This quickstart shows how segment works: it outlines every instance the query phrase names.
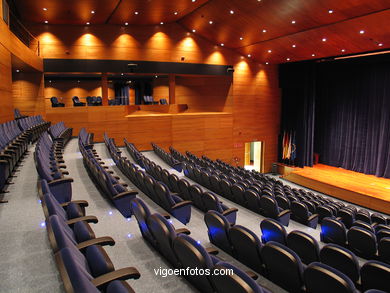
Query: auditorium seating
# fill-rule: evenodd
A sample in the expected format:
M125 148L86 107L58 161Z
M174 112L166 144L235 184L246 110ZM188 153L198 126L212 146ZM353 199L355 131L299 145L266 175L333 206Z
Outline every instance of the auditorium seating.
M101 106L102 104L102 97L100 96L88 96L86 97L87 105L90 106Z
M65 107L65 104L64 103L60 103L58 100L58 98L53 96L53 97L50 98L51 103L52 107Z
M15 108L14 111L14 119L17 120L22 119L27 117L29 116L23 115L21 114L19 109Z
M73 104L75 107L78 106L84 106L87 104L85 103L80 101L79 97L77 96L75 96L72 98Z
M163 98L164 99L160 99L159 101L161 105L168 105L167 99Z
M172 157L169 153L167 153L162 149L155 144L151 142L154 152L169 165L179 172L183 171L182 170L182 163L173 158Z
M294 230L290 232L287 236L287 246L298 254L302 262L307 265L313 262L316 262L320 260L320 251L319 246L317 242L313 237L308 234L301 231Z
M62 122L60 122L56 124L51 126L48 131L49 131L50 134L52 139L57 142L61 143L63 146L63 147L67 144L69 140L72 136L73 129L71 128L66 127L64 123Z
M158 101L154 101L153 96L143 96L143 101L145 105L155 105L159 103Z

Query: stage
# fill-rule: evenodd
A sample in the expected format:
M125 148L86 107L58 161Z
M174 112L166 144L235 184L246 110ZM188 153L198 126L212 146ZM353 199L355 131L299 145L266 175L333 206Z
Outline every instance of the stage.
M284 179L312 189L352 203L388 214L390 214L390 179L381 178L356 172L321 164L317 164L312 167L297 168L285 167L286 171L283 176Z

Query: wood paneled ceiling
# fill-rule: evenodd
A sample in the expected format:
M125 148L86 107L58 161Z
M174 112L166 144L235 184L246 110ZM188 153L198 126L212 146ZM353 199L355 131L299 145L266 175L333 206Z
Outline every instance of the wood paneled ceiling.
M191 32L209 40L214 43L237 51L244 56L260 62L281 63L382 50L390 48L390 0L384 0L77 0L13 0L23 22L59 24L86 25L87 21L91 25L113 24L120 25L164 25L172 22L176 22Z

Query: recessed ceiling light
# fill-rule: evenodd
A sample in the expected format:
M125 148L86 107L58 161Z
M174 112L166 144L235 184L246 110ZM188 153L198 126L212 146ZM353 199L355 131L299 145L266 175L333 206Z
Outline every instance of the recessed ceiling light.
M95 14L95 11L93 10L92 9L91 14Z
M234 14L234 11L232 10L230 10L230 14Z
M121 73L121 77L122 76L125 74Z
M194 29L192 29L192 32L195 33L197 31Z
M177 15L178 13L179 12L174 12L174 15Z
M160 22L160 25L163 25L164 23L165 22Z
M322 42L326 42L328 40L326 38L322 38Z
M273 50L268 50L268 53L271 53L272 51Z
M192 0L192 2L196 2L196 0Z
M155 75L155 78L158 78L158 75Z
M262 32L265 33L268 31L265 29L263 29Z
M80 83L80 80L76 81L79 83Z
M292 20L291 23L294 24L297 22L294 20Z
M360 30L359 32L360 34L364 34L366 32L364 30Z
M140 13L137 11L135 11L134 14L137 15Z
M18 69L15 71L18 73L21 71Z
M291 46L294 48L297 46L294 44Z
M328 13L331 14L333 13L333 10L328 10Z
M243 40L243 37L240 37L240 40Z
M220 46L224 46L224 43L221 43Z
M313 58L315 55L316 54L312 54Z
M286 58L287 61L290 61L290 58Z
M383 46L383 43L379 43L378 46Z
M50 83L53 81L49 80L49 84Z
M90 25L90 22L87 22L86 25Z
M46 24L49 22L46 20L43 22Z
M341 52L345 52L346 50L345 49L341 49Z
M251 56L251 54L246 55L248 56L249 59Z
M125 22L125 26L126 26L130 23L127 22Z
M211 20L210 19L209 24L213 24L213 21Z
M264 63L267 65L270 63L268 62Z
M49 10L47 8L43 8L44 12L45 11Z

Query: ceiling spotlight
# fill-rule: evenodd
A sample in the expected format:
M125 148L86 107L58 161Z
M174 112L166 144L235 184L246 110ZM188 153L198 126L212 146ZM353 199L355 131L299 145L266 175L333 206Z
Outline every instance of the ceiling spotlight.
M294 48L297 46L294 44L291 46Z
M329 10L328 13L331 14L333 13L333 10Z
M21 71L18 69L15 71L18 73Z
M80 80L76 81L79 83L80 83Z
M179 12L174 12L174 15L177 15L178 13Z
M90 22L87 22L86 25L90 25Z
M53 81L49 80L49 84L50 83Z
M45 11L49 10L47 8L43 8L44 12Z
M322 42L326 42L328 40L326 38L322 38Z
M222 43L219 45L223 47L224 45L224 43Z
M383 43L379 43L378 46L383 46Z
M286 58L287 61L290 61L290 58Z
M46 24L49 22L46 20L43 22Z
M210 19L209 24L213 24L213 21L211 20Z
M137 15L140 13L137 11L135 11L134 14Z
M314 54L310 55L314 57L316 55Z
M160 25L163 25L164 23L165 22L160 22Z
M243 37L238 38L241 40L243 40Z
M125 75L123 74L125 73L121 73L121 76Z
M128 26L129 23L127 22L125 22L125 26Z
M247 57L250 58L251 56L251 54L248 54Z
M270 63L268 62L264 63L267 65Z
M360 30L359 32L360 34L364 34L366 32L364 30Z
M196 0L192 0L192 2L196 2Z
M265 29L263 29L262 32L265 33L268 31Z
M197 31L194 29L192 29L192 32L195 33Z
M234 11L232 10L230 10L230 14L234 14Z
M346 50L345 49L341 49L341 52L345 52Z
M95 11L93 10L92 9L91 14L95 14Z
M294 20L292 20L291 23L294 24L297 22Z
M155 78L158 78L157 74L156 76L155 74Z
M272 51L273 50L268 50L268 53L271 53Z

